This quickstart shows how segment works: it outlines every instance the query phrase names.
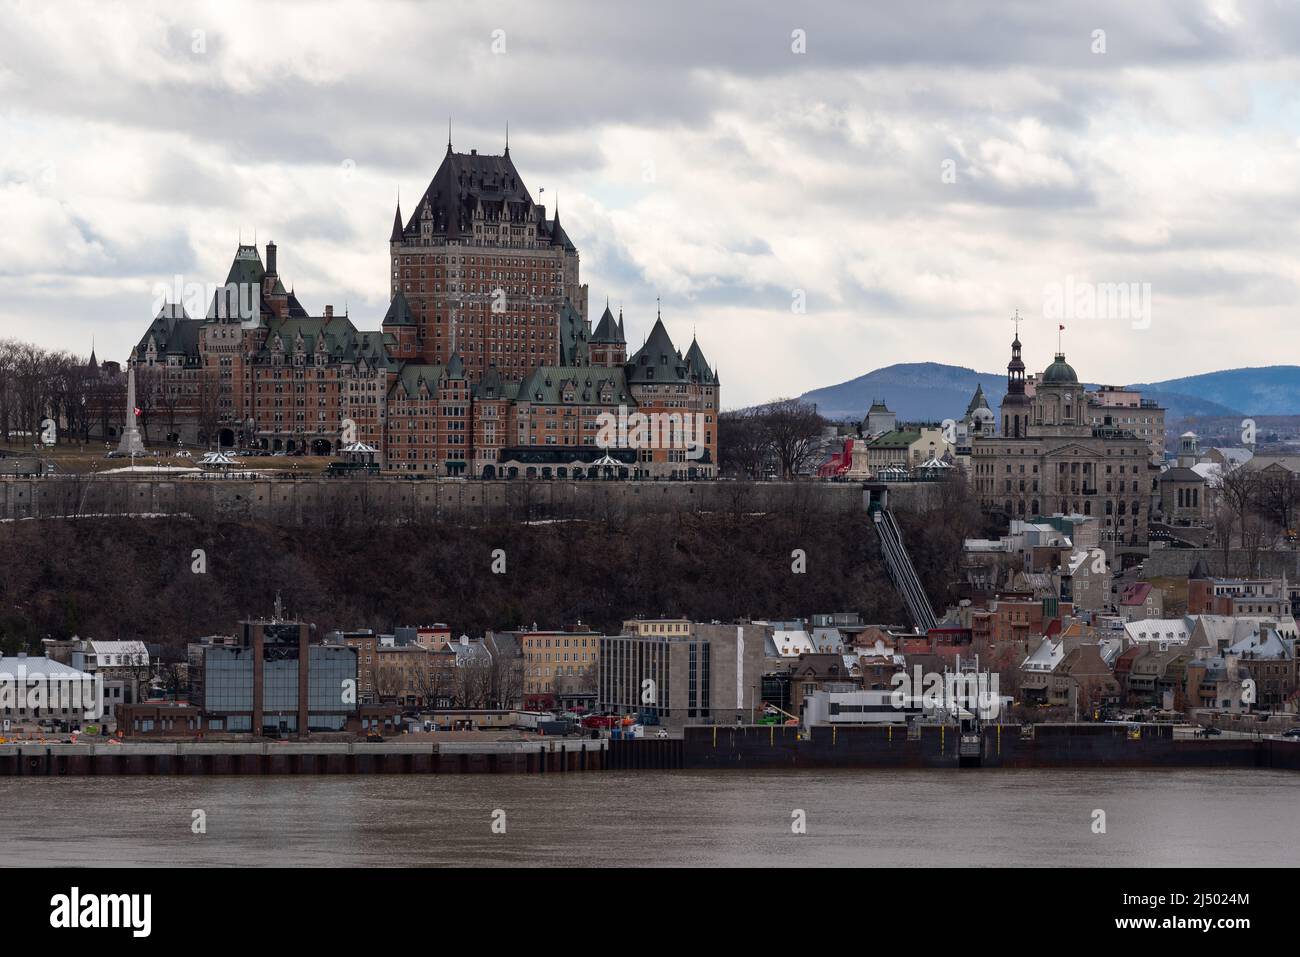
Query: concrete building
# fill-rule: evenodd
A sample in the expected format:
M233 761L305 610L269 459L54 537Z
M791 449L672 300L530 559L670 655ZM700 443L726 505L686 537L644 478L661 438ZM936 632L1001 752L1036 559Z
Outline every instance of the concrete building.
M1093 427L1107 429L1117 428L1130 431L1148 443L1152 462L1159 464L1164 458L1165 432L1165 411L1156 400L1143 398L1141 391L1125 387L1102 385L1087 395Z
M687 724L732 724L740 720L751 722L762 711L761 693L765 644L771 626L748 622L736 624L693 624L690 635L672 637L659 634L607 636L600 639L597 708L603 712L625 715L654 714L666 727L679 728Z

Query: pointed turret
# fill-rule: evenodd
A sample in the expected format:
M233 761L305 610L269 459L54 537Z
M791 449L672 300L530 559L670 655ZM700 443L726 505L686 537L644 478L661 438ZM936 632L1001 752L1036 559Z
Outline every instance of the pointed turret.
M403 291L399 290L393 297L389 308L384 317L381 325L385 326L415 325L415 320Z
M657 316L656 321L642 348L631 358L629 365L629 381L641 383L655 382L659 383L684 381L688 378L687 365L672 342L661 317Z
M700 383L713 383L713 374L696 339L694 337L686 356L686 365L691 374L695 375Z
M594 343L613 343L622 341L617 324L607 302L605 309L590 340Z
M400 200L396 208L393 228L390 237L390 242L400 242L403 237L403 226L400 209Z

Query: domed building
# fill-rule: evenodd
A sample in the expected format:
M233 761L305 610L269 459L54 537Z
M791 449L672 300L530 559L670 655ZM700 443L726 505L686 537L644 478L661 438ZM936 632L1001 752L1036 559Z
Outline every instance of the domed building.
M1087 391L1061 351L1039 377L1026 381L1018 334L1012 344L1012 357L1008 367L1007 393L1000 408L1001 434L972 436L971 481L983 508L1008 520L1067 514L1098 517L1103 545L1144 545L1158 468L1152 465L1149 441L1129 430L1094 424Z

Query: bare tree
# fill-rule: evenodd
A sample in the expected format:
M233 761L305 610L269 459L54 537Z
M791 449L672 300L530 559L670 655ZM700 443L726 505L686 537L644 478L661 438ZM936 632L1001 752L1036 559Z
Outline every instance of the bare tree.
M221 419L221 389L214 372L206 369L200 371L197 389L197 412L198 430L207 448L211 448L216 441ZM251 435L246 440L246 445L252 445Z
M768 446L768 438L763 427L760 410L755 409L745 409L720 414L718 421L719 473L738 478L759 479L764 456Z
M147 444L150 440L149 435L149 425L155 411L158 407L163 384L163 375L160 369L143 365L137 365L135 370L136 390L136 407L139 411L138 418L142 437Z
M1288 532L1296 527L1295 521L1300 504L1300 477L1286 469L1276 469L1266 472L1260 473L1259 488L1259 497L1261 505L1271 519L1282 529Z
M761 413L762 430L767 444L779 463L783 477L788 480L806 469L812 462L818 451L818 437L827 422L818 414L814 405L795 399L784 399L767 406Z

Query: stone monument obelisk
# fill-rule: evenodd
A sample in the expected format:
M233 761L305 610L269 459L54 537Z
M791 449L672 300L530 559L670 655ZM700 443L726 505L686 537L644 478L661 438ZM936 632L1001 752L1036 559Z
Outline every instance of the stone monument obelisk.
M134 366L130 365L128 373L128 382L124 424L118 449L119 455L130 456L146 454L146 450L137 425Z

